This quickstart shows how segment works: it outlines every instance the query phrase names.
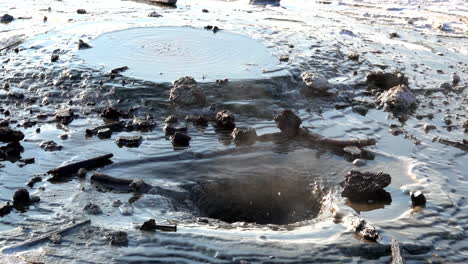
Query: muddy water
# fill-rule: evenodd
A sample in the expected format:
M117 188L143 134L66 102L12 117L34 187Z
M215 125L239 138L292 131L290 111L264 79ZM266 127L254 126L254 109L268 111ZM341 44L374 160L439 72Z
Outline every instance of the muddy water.
M198 79L212 82L218 79L224 80L227 76L231 79L264 79L270 77L262 73L280 65L278 60L271 55L266 48L256 41L242 35L238 35L222 31L216 33L211 30L175 27L158 27L154 28L138 28L108 33L97 38L90 43L93 48L79 52L85 63L97 65L101 65L103 69L109 71L115 68L126 66L130 68L123 74L139 79L157 82L171 82L183 75L193 76Z
M83 3L71 2L28 1L12 4L5 1L0 3L0 10L22 18L1 26L3 40L25 38L17 53L9 48L1 52L2 69L0 82L10 84L10 91L0 91L1 108L9 110L25 135L23 158L35 157L35 163L21 168L16 163L2 162L6 167L0 169L0 200L7 200L34 175L43 175L47 170L63 164L107 153L114 153L113 164L98 171L117 177L140 179L186 198L156 192L137 197L130 194L99 191L86 180L71 179L62 183L39 182L30 192L41 197L41 201L26 213L14 212L0 219L0 246L7 246L55 229L75 219L91 219L91 224L63 237L61 243L44 243L31 249L12 254L2 254L0 262L91 263L237 263L244 261L259 263L390 262L389 244L392 238L414 247L406 257L412 263L467 263L466 229L468 216L466 203L468 160L465 152L433 141L436 136L458 140L467 138L460 125L467 117L466 89L460 93L419 94L420 106L415 114L435 114L433 119L411 117L403 124L384 111L371 109L365 117L355 113L349 107L337 110L334 105L350 100L374 101L363 94L365 76L369 70L386 67L402 69L409 77L413 89L437 88L440 83L450 81L450 72L457 72L464 80L467 69L466 31L452 23L453 30L445 32L432 27L441 17L426 9L419 14L377 5L329 5L290 0L277 7L250 6L243 1L200 1L196 3L181 1L176 9L125 1L101 1ZM206 114L229 108L236 116L237 126L254 126L259 134L277 132L272 116L284 108L291 108L302 118L304 126L320 134L335 138L376 138L379 144L370 148L377 156L360 169L390 173L393 182L386 188L392 195L391 205L367 204L348 204L382 232L378 245L359 240L343 225L334 223L328 207L340 199L338 184L346 172L357 167L336 154L295 144L258 143L252 146L236 147L226 134L210 125L202 129L186 123L192 141L189 149L174 149L162 131L164 117L175 114L182 120L186 114ZM279 203L286 212L291 208L302 213L287 225L259 224L241 222L229 223L211 218L190 199L192 187L201 183L215 183L214 193L232 192L232 206L225 206L226 214L246 197L263 213L273 212L264 197L273 199L271 193L286 197L295 190L319 188L323 193L310 198L310 205L322 204L323 210L299 203L308 210L299 210L296 203ZM109 104L124 109L133 108L135 116L153 115L158 125L152 132L116 132L110 140L85 137L85 129L103 124L98 111ZM169 81L177 79L180 75L193 75L207 94L208 107L175 107L168 102ZM304 96L298 74L311 69L325 75L340 92L336 97L316 97ZM159 223L178 224L177 233L144 233L134 227L152 217ZM71 107L80 116L68 126L57 126L52 115L60 107ZM129 247L111 247L104 236L111 230L129 232ZM139 148L119 148L112 139L119 135L143 135L143 142ZM414 190L422 190L428 198L428 206L422 210L412 210L408 193ZM45 152L37 146L42 140L54 140L65 147L61 152ZM125 217L112 203L116 200L126 203L133 201L133 214ZM89 201L98 204L105 213L95 216L84 215L83 208ZM110 68L128 66L129 70L111 80ZM95 49L77 51L78 38L89 42ZM389 130L393 123L407 132L394 137ZM349 60L348 55L355 51L362 55L359 63ZM208 25L218 26L223 30L215 34L202 28ZM227 85L217 85L211 81L220 78L233 79ZM50 56L55 49L59 49L59 62L51 63ZM449 114L454 126L449 132L443 120ZM426 134L422 127L426 123L438 126ZM22 127L24 120L38 121L31 127ZM147 18L150 11L157 11L163 17ZM86 8L88 15L75 14L77 8ZM401 38L389 39L388 34L397 31ZM187 43L179 41L181 32L191 41ZM135 38L137 34L151 35L151 39ZM289 62L279 62L279 57L289 55ZM165 71L156 70L152 75L150 69L164 67ZM37 119L39 113L49 116L45 119ZM70 136L65 141L58 137L64 134ZM25 100L12 95L22 93Z

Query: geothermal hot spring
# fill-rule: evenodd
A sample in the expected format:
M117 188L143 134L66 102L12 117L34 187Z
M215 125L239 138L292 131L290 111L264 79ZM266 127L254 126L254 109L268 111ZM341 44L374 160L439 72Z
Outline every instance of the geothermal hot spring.
M134 28L104 34L93 40L91 44L93 48L81 51L80 55L87 64L100 66L105 70L110 70L124 66L130 69L124 74L134 78L156 82L172 82L182 76L195 76L203 81L214 81L218 79L256 79L268 77L267 71L278 70L279 62L261 43L246 36L224 31L213 32L212 30L199 29L188 27L156 27L152 28Z
M244 1L179 1L176 7L153 5L148 1L62 1L27 0L19 2L0 1L0 11L12 15L15 20L0 24L0 124L23 133L25 138L17 144L0 143L0 202L11 202L16 190L23 188L41 200L25 208L15 208L0 218L0 263L391 263L393 240L400 242L402 255L407 263L468 263L466 235L468 220L466 199L468 170L463 142L467 137L463 125L467 117L467 88L466 3L462 1L415 1L420 7L406 1L316 1L284 0L278 5L252 5ZM273 117L289 108L302 120L302 127L325 137L338 140L374 138L378 144L365 148L369 159L360 167L353 164L354 158L341 152L293 140L259 141L250 145L237 145L232 138L230 129L221 129L213 119L218 111L229 110L235 117L236 128L254 128L259 136L279 132ZM366 75L373 71L403 71L418 101L417 109L406 116L396 116L377 105L375 96L367 90ZM343 177L351 170L389 173L392 182L384 189L391 195L391 202L351 202L341 196ZM191 75L207 98L204 105L178 105L168 99L175 80ZM89 170L84 178L73 173L56 181L47 172L51 169L110 153L112 163ZM141 180L152 187L144 192L134 192L130 187L93 183L90 178L97 172L119 179ZM311 71L325 78L334 90L332 95L311 94L301 77L304 71ZM336 215L354 216L375 227L380 236L376 241L366 240L354 226ZM171 126L191 137L189 147L174 147L165 129L168 116L178 119ZM428 200L425 207L411 207L410 192L422 191ZM160 225L176 227L150 232L139 229L150 218ZM94 128L114 124L110 138L86 133ZM117 137L142 136L136 147L115 144ZM443 90L441 84L449 82L454 71L462 78L457 89ZM125 232L128 241L123 245L112 245L109 238L117 232ZM64 109L73 113L71 122L59 122L55 114ZM142 120L155 126L142 129L123 125L115 129L115 123L134 124ZM53 141L62 147L51 152L40 147L44 141ZM105 117L110 106L118 111L118 119ZM461 143L454 146L440 143L439 137ZM90 45L90 49L78 49L79 39ZM192 122L194 116L206 117L207 123ZM89 213L89 203L99 207L98 213ZM31 187L25 185L36 177L42 178ZM160 13L160 17L147 17L152 12ZM87 13L78 14L76 10L85 8Z

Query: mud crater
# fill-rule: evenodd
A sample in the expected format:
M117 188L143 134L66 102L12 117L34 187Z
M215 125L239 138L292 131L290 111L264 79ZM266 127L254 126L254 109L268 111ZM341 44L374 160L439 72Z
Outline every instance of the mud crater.
M243 222L261 224L266 224L285 225L312 219L319 215L322 204L323 192L318 186L304 180L295 179L284 177L258 177L252 176L251 178L221 179L214 180L197 183L189 188L191 193L191 200L198 209L201 216L220 220L228 223Z

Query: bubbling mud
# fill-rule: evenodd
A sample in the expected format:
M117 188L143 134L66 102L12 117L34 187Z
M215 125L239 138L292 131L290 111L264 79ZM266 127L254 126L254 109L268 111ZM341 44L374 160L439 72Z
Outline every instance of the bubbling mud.
M203 216L218 219L229 223L238 222L244 222L262 224L274 224L281 225L293 223L314 218L319 214L321 206L321 192L318 187L303 180L295 180L288 177L280 177L268 178L251 176L247 179L225 179L201 183L196 185L191 188L193 201L200 211Z
M211 81L228 78L233 79L263 79L269 77L273 74L278 75L285 73L281 71L270 72L278 67L279 61L259 42L251 38L221 30L217 32L189 27L151 27L149 28L136 28L111 32L102 35L90 42L92 48L80 51L79 56L88 64L102 67L106 70L127 66L129 68L122 74L138 79L159 82L171 82L181 76L189 75L201 80Z

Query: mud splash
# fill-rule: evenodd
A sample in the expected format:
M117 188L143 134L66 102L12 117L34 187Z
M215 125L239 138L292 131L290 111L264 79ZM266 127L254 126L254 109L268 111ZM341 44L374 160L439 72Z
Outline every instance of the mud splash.
M63 238L61 243L45 242L25 251L1 256L7 263L35 262L148 263L160 262L223 263L280 263L349 262L354 260L364 263L390 263L390 243L393 238L400 241L409 262L467 262L466 153L434 141L436 135L461 141L466 135L460 126L466 118L466 91L426 92L449 80L451 72L456 70L464 81L467 70L464 42L466 38L456 25L448 32L428 25L433 12L410 14L377 6L367 7L345 3L328 5L307 1L282 1L283 7L245 5L236 1L199 1L188 4L182 0L176 9L157 9L162 18L147 18L157 7L125 1L94 1L86 6L88 14L75 14L82 2L53 1L49 12L45 1L25 1L18 3L0 3L15 17L25 16L33 7L40 11L31 19L19 19L3 26L2 36L25 35L4 43L17 43L1 52L2 69L0 73L2 86L10 89L0 91L1 118L25 133L23 159L34 157L36 162L20 168L16 163L2 162L0 188L2 201L9 200L15 191L36 175L45 178L28 191L41 197L41 202L30 207L28 212L14 211L0 219L0 246L8 246L68 225L73 220L90 219L92 223ZM206 92L208 105L193 108L179 107L168 102L169 85L140 79L126 72L111 77L110 68L90 68L80 57L77 45L79 38L91 43L118 32L132 32L134 28L194 27L199 29L211 24L256 40L276 58L288 56L289 60L281 63L288 72L287 76L248 81L240 80L221 84L207 82L200 85ZM217 130L211 121L205 126L198 126L185 119L186 115L209 115L224 109L233 111L238 127L254 127L259 135L278 131L271 117L284 108L293 109L301 118L305 127L324 136L340 139L374 137L378 143L370 149L376 158L367 162L359 169L377 172L383 171L392 175L392 182L386 189L393 197L390 205L375 203L348 203L349 207L377 228L382 235L377 244L369 244L356 238L353 231L333 221L331 207L341 200L337 186L347 172L356 168L350 161L325 150L288 142L258 143L252 146L235 147L229 132ZM372 70L392 67L404 70L421 103L415 114L405 122L400 122L385 112L371 107L373 99L365 93L365 75ZM114 153L113 164L98 170L115 177L137 179L158 187L157 192L140 195L99 191L89 181L73 177L60 184L49 183L43 173L54 167L106 153ZM85 130L110 122L100 117L101 110L110 105L117 107L140 119L152 116L157 125L153 131L115 131L108 140L85 136ZM328 80L339 94L329 97L311 96L304 93L299 73L313 70ZM192 138L189 148L175 150L162 129L167 115L174 115ZM158 223L178 224L178 233L145 233L136 228L150 217ZM210 215L207 209L218 207L216 193L227 203L231 200L244 210ZM300 211L299 218L264 217L269 212L274 212L278 189L291 204L280 203L281 215ZM128 232L128 247L113 247L105 237L110 230ZM68 126L55 122L56 108L72 108L77 116ZM140 148L119 148L114 141L118 136L142 136ZM409 191L422 190L428 199L426 208L410 208ZM301 199L310 195L306 187L295 193L289 189L309 184L320 186L326 193L307 202ZM185 186L215 186L203 189L213 192L197 207L192 198L195 193ZM61 152L45 152L38 147L41 141L54 140L64 147ZM99 215L84 215L83 208L90 203L98 205L103 213ZM246 210L243 192L261 205L255 210ZM261 196L254 195L261 189L256 185L273 187ZM423 128L426 123L437 127L426 133ZM360 105L367 109L362 115L354 111ZM396 30L400 38L387 37ZM50 56L59 54L59 58L53 63ZM237 192L229 195L222 186ZM274 179L281 179L282 186L276 186ZM20 44L14 41L25 37L26 41ZM222 218L229 214L243 218Z

